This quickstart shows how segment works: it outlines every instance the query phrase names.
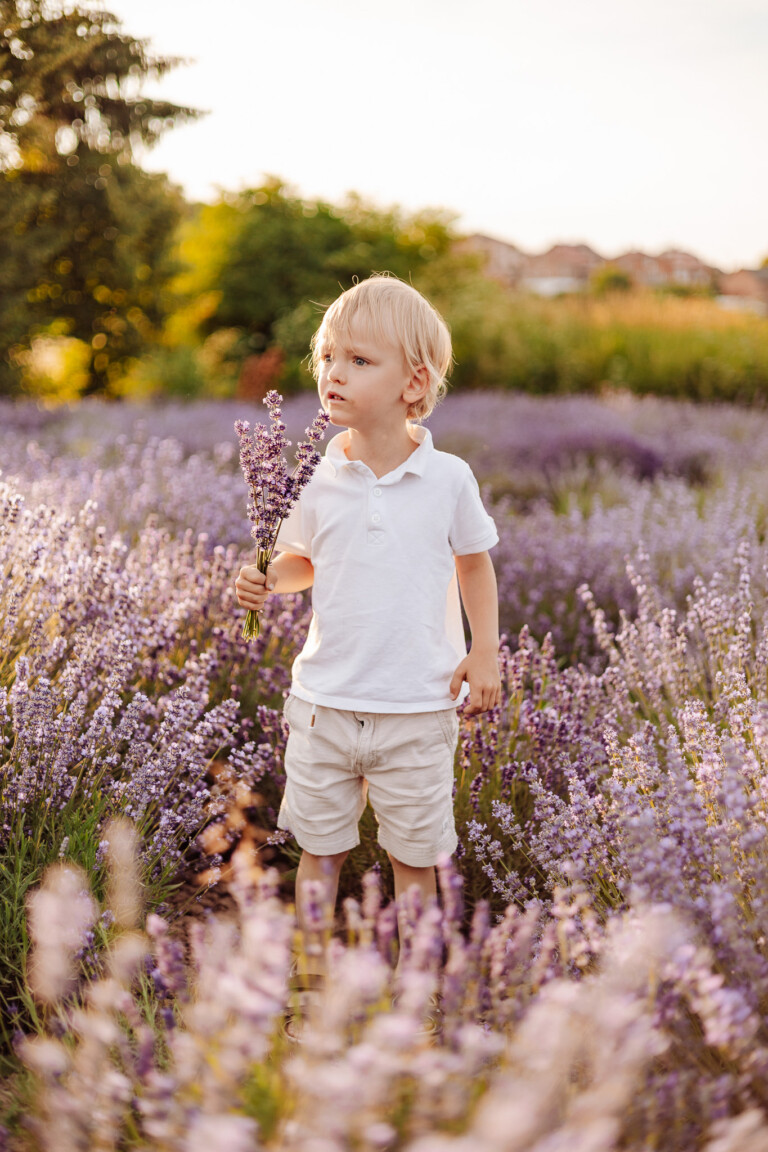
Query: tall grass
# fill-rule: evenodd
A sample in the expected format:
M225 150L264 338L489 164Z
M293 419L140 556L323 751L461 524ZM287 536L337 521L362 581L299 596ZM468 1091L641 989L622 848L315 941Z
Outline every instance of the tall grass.
M636 392L685 399L751 402L768 400L768 318L726 311L711 299L659 296L650 292L618 293L597 299L586 294L550 299L511 293L496 285L472 285L444 302L452 328L456 358L455 383L460 387L497 387L537 393L597 392L618 387Z

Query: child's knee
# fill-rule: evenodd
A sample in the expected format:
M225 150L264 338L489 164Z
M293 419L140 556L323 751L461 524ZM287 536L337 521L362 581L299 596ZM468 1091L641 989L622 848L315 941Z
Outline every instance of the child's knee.
M333 872L339 872L348 855L350 850L345 850L337 853L325 855L318 855L311 853L304 849L302 857L311 868L318 873L322 873L327 869Z
M412 873L426 875L434 872L434 866L430 865L426 866L415 866L406 864L399 860L388 850L387 854L394 871L407 875Z

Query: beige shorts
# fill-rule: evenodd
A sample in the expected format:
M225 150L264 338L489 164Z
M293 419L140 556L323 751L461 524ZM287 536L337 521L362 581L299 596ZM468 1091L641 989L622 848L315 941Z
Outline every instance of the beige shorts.
M285 757L286 786L278 818L278 827L292 831L301 848L315 855L330 855L354 848L360 841L358 824L368 798L377 818L379 845L402 863L414 867L433 866L442 853L453 854L457 845L453 811L454 756L458 735L458 720L455 709L406 714L387 714L347 711L309 703L290 694L283 709L290 728Z

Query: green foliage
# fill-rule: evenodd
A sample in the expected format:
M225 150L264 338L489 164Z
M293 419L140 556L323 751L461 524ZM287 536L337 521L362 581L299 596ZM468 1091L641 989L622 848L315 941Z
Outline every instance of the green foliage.
M136 400L148 399L164 396L179 399L195 399L205 392L206 382L196 350L187 346L175 348L160 348L136 362L119 382L118 389L120 394Z
M0 904L0 953L3 963L0 979L0 1069L8 1058L12 1040L9 1009L20 1012L19 1023L34 1024L34 1007L21 993L25 987L27 958L30 943L26 925L26 900L29 892L38 885L46 868L56 860L62 843L68 839L66 857L91 871L95 864L95 851L98 840L97 827L104 814L102 798L97 794L79 797L72 807L54 817L46 813L42 799L25 813L28 824L24 828L18 819L0 849L0 884L4 896Z
M0 239L5 257L0 268L0 392L16 392L30 339L53 323L91 348L88 391L106 390L119 376L125 361L143 352L170 307L165 286L173 270L169 245L184 206L179 192L162 176L150 176L131 165L131 151L137 140L148 146L178 120L194 117L196 112L164 102L138 98L141 80L167 72L178 60L150 57L144 42L122 33L111 14L77 7L67 12L38 0L0 4Z
M22 368L25 390L39 402L53 404L70 403L79 399L88 387L91 347L81 340L66 335L68 328L67 323L60 320L52 323L32 338L30 348L17 355Z
M712 283L704 284L688 284L674 281L669 283L656 286L654 290L655 294L661 297L674 297L686 299L696 298L713 299L717 294L715 287Z
M20 814L6 833L0 852L0 885L3 895L0 905L0 952L3 962L0 977L0 1075L16 1067L12 1052L13 1027L35 1028L39 1022L34 1000L26 989L27 961L30 945L26 922L28 894L38 886L46 869L60 857L81 867L92 877L95 895L101 900L105 893L105 868L97 862L96 853L110 805L100 790L77 786L65 809L54 813L46 807L46 798L42 793ZM160 905L179 886L172 867L154 868L146 861L141 869L147 903L151 909ZM96 924L96 949L104 945L106 929Z
M702 291L664 296L632 289L624 271L609 266L595 275L590 294L551 300L515 293L483 275L477 257L455 251L451 220L442 213L426 211L410 216L397 209L377 209L355 196L338 206L302 200L276 179L259 188L199 209L183 225L178 255L187 265L172 287L186 303L166 330L169 343L195 343L203 333L227 332L227 369L233 373L247 356L280 349L283 357L277 382L284 393L314 387L308 365L309 342L327 304L359 277L386 270L411 282L434 302L451 327L455 363L451 384L456 388L507 388L537 393L570 393L616 387L671 396L752 401L768 393L768 324L760 318L725 313ZM197 388L190 376L189 394Z
M119 23L109 12L77 6L70 8L43 0L2 0L0 43L0 130L3 136L3 167L21 167L33 160L44 166L55 154L80 155L83 150L130 160L133 141L138 137L146 146L154 143L166 129L180 119L195 118L197 111L138 96L137 83L147 77L158 78L182 61L177 58L151 57L146 42L120 32Z
M241 212L228 200L221 200L214 204L201 204L187 210L177 232L175 253L178 269L170 285L176 299L176 309L166 323L166 337L171 344L197 344L202 330L216 328L208 322L218 307L221 297L219 282L222 271L234 246L242 220Z
M179 316L167 326L169 340L188 341L195 332L209 334L221 328L237 332L239 359L278 345L286 358L279 383L285 392L312 385L304 362L311 337L326 306L357 277L364 278L376 271L388 271L415 283L427 266L449 253L454 238L449 216L437 210L409 215L398 208L380 209L351 194L342 206L303 200L279 180L272 177L261 187L198 208L193 218L181 227L178 255L187 265L173 286L185 300Z
M632 289L633 283L631 276L620 267L610 264L603 264L593 271L590 277L590 289L595 296L602 296L616 292L626 292Z
M127 359L140 355L153 339L170 304L164 287L174 267L170 258L170 237L181 212L180 196L162 176L150 176L133 167L85 155L77 168L62 168L60 172L42 174L16 170L0 175L0 236L8 240L8 258L0 268L0 320L1 390L12 391L16 380L15 368L23 365L23 352L36 333L44 332L52 322L90 348L89 391L104 390L118 378Z
M274 322L309 297L321 298L327 304L334 296L335 268L340 254L350 243L350 229L327 204L309 205L288 194L280 183L275 182L243 195L238 202L241 220L218 281L220 296L219 304L209 323L213 326L237 327L241 330L249 351L262 351L270 342Z
M636 392L702 400L762 401L768 397L768 322L761 317L723 312L715 302L700 298L660 298L651 293L620 293L600 298L578 297L550 300L510 292L494 282L467 279L447 289L444 313L452 329L456 362L452 383L459 388L499 387L535 393L573 393L619 387Z
M286 359L281 376L281 385L286 393L299 391L304 388L312 389L314 385L310 362L310 341L322 318L322 308L309 300L305 300L292 310L275 321L272 334L275 342L284 352Z

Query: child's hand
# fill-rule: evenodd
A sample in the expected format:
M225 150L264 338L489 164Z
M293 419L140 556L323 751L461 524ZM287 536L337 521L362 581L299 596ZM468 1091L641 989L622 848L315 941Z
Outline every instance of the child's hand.
M468 681L470 692L469 699L465 708L465 715L475 715L499 706L501 698L501 683L498 665L498 653L494 650L484 651L473 647L468 656L464 658L455 670L450 685L450 694L453 699L457 698L463 681Z
M270 565L266 577L256 566L246 566L241 569L235 583L238 603L242 607L259 612L263 607L268 596L275 586L275 573Z

